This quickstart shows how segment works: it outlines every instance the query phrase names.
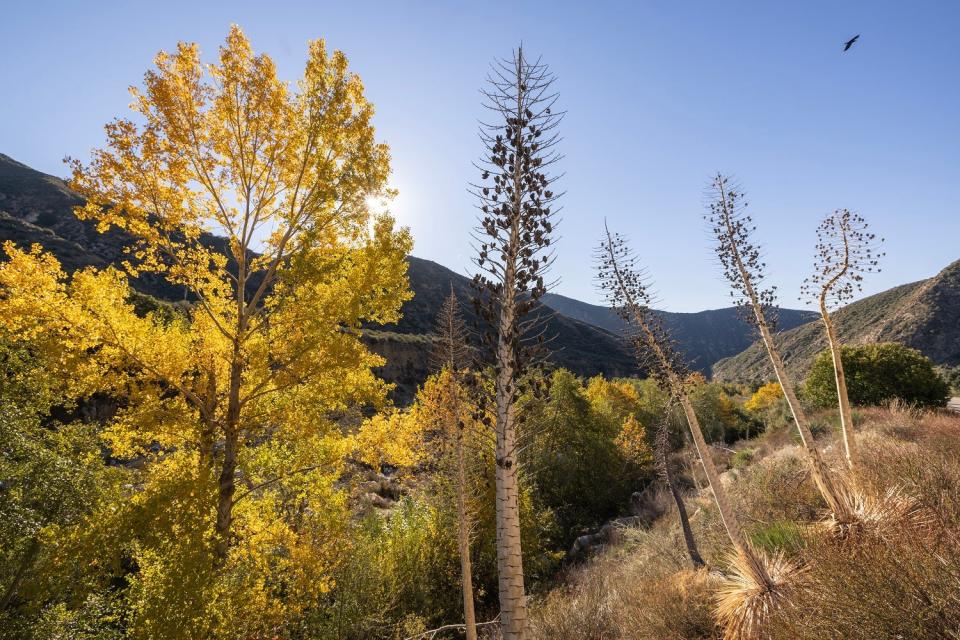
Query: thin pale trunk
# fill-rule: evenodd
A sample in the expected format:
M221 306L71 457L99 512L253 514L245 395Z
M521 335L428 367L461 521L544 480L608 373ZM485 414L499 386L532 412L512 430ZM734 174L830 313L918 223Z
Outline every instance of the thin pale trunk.
M466 505L466 477L462 435L460 433L457 450L458 480L457 495L458 527L458 540L461 568L461 575L465 630L467 640L477 640L476 622L472 582L472 569L470 553L470 535L469 518Z
M821 314L825 327L834 367L840 414L842 439L847 467L852 470L855 465L856 451L854 438L852 413L850 405L841 355L841 347L824 298L821 296L820 303Z
M763 585L769 589L773 587L773 583L760 559L746 540L739 520L734 511L712 459L708 445L705 441L699 421L686 394L682 389L682 382L674 377L675 383L680 385L679 399L692 434L695 446L714 496L723 524L736 551L746 561L752 572L754 581L759 585Z
M635 321L642 331L648 346L662 366L674 395L678 398L685 415L696 449L715 500L723 524L728 536L737 552L751 569L756 583L772 588L773 584L763 564L745 538L742 527L723 486L702 431L700 423L686 392L684 381L676 374L666 353L635 303L631 301L634 312Z
M669 461L664 452L662 461L664 473L664 478L674 500L677 508L682 531L687 551L695 570L704 567L705 563L699 552L690 524L684 501L680 491L676 484L674 477L669 465Z
M512 366L510 349L501 329L499 349L500 372L498 376L497 397L496 469L495 473L496 489L496 517L498 580L501 615L501 627L504 640L523 640L527 622L527 614L522 559L519 505L519 490L517 471L515 418L513 402L514 371ZM505 302L501 316L501 325L512 325L514 302L512 288L505 287Z
M472 567L470 553L470 519L467 507L467 478L464 445L464 433L461 421L461 413L459 401L459 387L454 376L452 357L450 364L450 393L452 408L452 424L448 425L448 432L456 432L456 461L458 540L458 547L460 559L465 632L466 640L477 640L476 620L472 581ZM447 335L453 336L452 327Z
M516 442L512 406L507 409L509 425L497 438L496 500L498 582L503 640L521 640L524 636L527 623L527 613L522 560L520 516L519 511L519 490L515 456L512 452L515 448Z
M803 444L808 453L812 476L817 487L837 521L843 523L851 521L853 517L849 508L850 501L845 494L848 490L846 486L837 482L830 470L824 462L816 445L806 417L795 391L792 381L787 372L762 313L757 306L758 326L779 383L788 402Z
M515 370L513 362L514 356L509 337L514 333L516 321L515 274L512 260L506 269L501 309L498 348L498 364L500 368L497 379L496 416L496 514L498 581L502 633L504 640L523 640L527 623L527 616L522 557L519 497L516 431L514 406ZM518 235L515 223L510 235Z

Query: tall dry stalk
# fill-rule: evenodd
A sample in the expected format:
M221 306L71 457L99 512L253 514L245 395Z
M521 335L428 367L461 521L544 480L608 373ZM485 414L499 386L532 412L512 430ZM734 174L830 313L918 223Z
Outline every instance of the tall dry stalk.
M842 527L856 520L851 507L853 499L845 482L830 471L824 462L814 440L807 417L798 399L792 378L788 374L772 334L772 328L775 323L775 287L762 288L766 266L759 247L750 238L756 228L750 215L746 214L742 191L730 184L729 178L719 174L712 181L709 193L709 211L705 216L717 241L716 250L726 278L731 283L731 296L736 304L747 311L749 318L758 329L779 383L785 395L810 463L812 476L834 519Z
M552 190L555 178L546 172L560 159L556 149L559 139L556 130L563 115L553 109L558 96L552 89L554 78L544 63L528 61L521 47L510 59L495 62L488 77L484 106L493 114L493 122L481 124L480 136L487 150L478 165L481 181L471 186L471 192L478 198L481 215L475 237L478 244L475 307L489 329L483 336L494 366L497 559L502 632L505 640L523 639L528 619L520 534L518 443L516 404L525 370L542 355L543 318L532 312L549 285L543 280L553 260L550 247L556 212L551 207L559 195Z
M434 366L446 374L448 406L444 414L444 431L447 437L452 437L454 446L454 470L456 498L458 551L460 559L462 592L464 615L464 630L467 640L478 640L472 579L472 567L470 550L471 519L468 507L468 486L467 459L465 436L465 413L460 401L462 391L461 376L471 363L472 355L468 340L468 332L460 311L460 304L451 285L451 290L438 315L436 325L436 333L438 340L433 353Z
M831 307L838 307L847 303L861 290L864 273L879 271L879 260L884 254L877 251L877 236L868 230L868 224L863 217L846 209L839 209L826 216L817 229L815 268L813 275L806 279L802 287L802 294L811 301L815 299L818 304L828 341L834 367L845 457L848 468L853 470L857 456L852 415L841 354L842 349L830 311Z
M699 551L690 523L683 497L674 477L669 458L669 424L676 398L671 398L656 429L654 448L655 461L658 472L667 486L676 505L682 533L687 551L694 569L704 568L705 563Z
M764 592L775 592L776 585L768 574L763 560L748 542L712 459L710 449L704 438L702 429L687 392L687 382L682 361L677 355L669 336L656 315L651 310L649 288L643 273L636 266L636 260L623 238L606 230L606 236L597 253L598 263L598 278L610 305L636 332L634 338L639 354L644 354L651 370L661 384L676 398L684 412L696 449L715 500L724 527L739 559L747 571L754 586Z

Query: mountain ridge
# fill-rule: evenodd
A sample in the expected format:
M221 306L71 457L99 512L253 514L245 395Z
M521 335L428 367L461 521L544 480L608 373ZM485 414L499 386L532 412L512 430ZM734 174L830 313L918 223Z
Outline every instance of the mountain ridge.
M960 365L960 260L956 260L931 278L901 285L856 301L836 311L833 316L841 342L849 346L877 342L896 342L917 349L938 365L951 366ZM787 369L799 379L804 378L817 354L828 346L821 322L814 322L778 334L775 339L781 350ZM772 379L773 374L761 343L756 342L741 353L718 361L714 367L714 378L723 381L758 381Z
M24 247L37 242L53 253L68 273L89 266L100 268L122 261L131 238L119 229L98 233L95 222L78 220L71 210L84 201L62 179L39 172L0 153L0 240L11 240ZM897 341L920 349L939 364L960 364L960 260L932 278L903 285L853 303L836 314L841 339L850 344L882 340ZM461 301L467 321L477 321L469 302L473 289L469 278L431 260L410 255L408 274L414 297L403 305L401 321L388 326L372 325L365 328L365 342L388 361L377 373L398 385L397 398L408 398L429 374L429 354L436 314L451 287ZM553 362L580 375L633 376L641 373L625 333L626 326L610 308L584 302L556 293L548 293L541 301L540 312L546 314L547 334L553 337ZM763 380L771 377L763 350L754 340L752 330L734 307L687 313L657 311L691 368L721 380ZM803 376L816 353L825 346L815 312L781 308L779 336L788 368ZM170 302L185 299L186 293L154 274L144 274L131 282L137 291ZM206 233L202 240L224 251L225 239Z
M661 310L654 310L677 344L681 354L690 367L707 375L711 374L713 365L721 359L741 352L752 344L754 331L752 327L742 316L736 306L693 312L673 312ZM609 307L595 305L550 292L543 299L544 304L568 316L600 327L621 335L629 330L627 324ZM814 320L819 316L813 311L779 308L779 327L791 329Z

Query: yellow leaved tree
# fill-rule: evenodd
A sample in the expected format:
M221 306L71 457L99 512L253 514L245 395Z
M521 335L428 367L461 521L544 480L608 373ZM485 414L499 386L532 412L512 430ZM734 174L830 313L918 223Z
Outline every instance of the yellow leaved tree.
M774 382L770 382L760 386L757 390L744 404L744 409L751 412L762 412L771 408L779 404L784 397L783 391L778 383Z
M271 500L254 500L294 473L332 472L339 433L334 416L358 404L383 402L385 386L370 370L383 362L360 342L361 321L394 322L408 293L405 257L412 244L406 229L396 230L391 216L370 212L370 199L388 197L389 149L375 140L371 106L342 52L328 53L322 40L311 42L304 74L294 88L279 79L270 57L255 54L240 28L233 26L214 64L203 64L197 45L180 43L174 53L159 53L141 88L132 90L134 116L106 124L106 143L87 164L72 160L72 186L88 200L76 215L96 221L102 231L116 226L132 237L128 260L119 267L65 274L53 258L36 247L28 252L6 244L7 261L0 266L0 324L55 357L62 375L72 381L77 395L103 391L120 399L120 409L105 432L116 457L145 457L161 479L164 465L192 466L193 492L205 504L214 566L223 564L236 546L238 509L250 513L270 508ZM185 290L188 302L179 310L135 314L128 277L150 272ZM242 535L280 535L246 523Z

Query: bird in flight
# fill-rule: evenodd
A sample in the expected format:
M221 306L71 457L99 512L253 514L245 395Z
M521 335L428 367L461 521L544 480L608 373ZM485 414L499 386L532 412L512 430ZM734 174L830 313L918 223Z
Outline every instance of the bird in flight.
M844 48L843 51L845 52L849 50L854 44L858 39L861 36L858 34L852 38L844 44Z

